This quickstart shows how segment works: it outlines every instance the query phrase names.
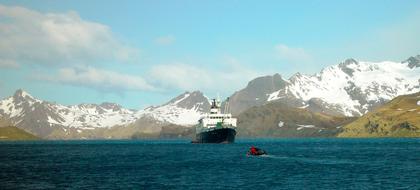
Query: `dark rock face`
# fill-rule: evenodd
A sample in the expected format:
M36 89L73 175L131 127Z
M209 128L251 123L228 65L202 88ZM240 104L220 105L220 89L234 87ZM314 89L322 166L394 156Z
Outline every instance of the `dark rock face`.
M412 69L413 68L415 68L420 67L420 55L415 56L413 58L413 56L402 62L404 64L408 63L408 67Z
M311 98L307 103L307 107L306 109L312 112L318 113L322 113L335 116L342 116L342 114L340 111L341 108L338 106L329 104L322 100L318 98Z
M355 71L347 66L353 64L357 64L359 63L355 60L351 58L344 61L345 62L340 63L338 67L345 73L350 76L353 76L353 73Z
M210 104L208 99L204 96L202 92L198 91L193 91L195 92L186 92L174 98L162 106L164 106L170 104L176 104L176 106L181 108L190 109L194 108L198 111L203 112L208 112L210 109Z
M119 105L114 103L105 102L99 105L99 106L106 109L110 109L114 111L122 110L120 109L123 108Z
M251 107L261 105L267 102L268 94L281 89L285 87L287 83L279 74L272 75L274 76L269 76L259 77L249 82L246 88L236 92L231 96L229 101L230 103L230 110L234 116L245 110Z

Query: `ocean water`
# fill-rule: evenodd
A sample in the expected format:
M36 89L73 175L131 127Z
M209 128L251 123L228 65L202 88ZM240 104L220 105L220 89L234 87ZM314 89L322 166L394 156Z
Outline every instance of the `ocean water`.
M146 141L49 141L27 142L0 142L0 189L420 189L420 139L324 139L264 139L260 140L240 139L234 144L190 144L188 140ZM252 144L267 151L270 155L259 157L247 157L246 152Z

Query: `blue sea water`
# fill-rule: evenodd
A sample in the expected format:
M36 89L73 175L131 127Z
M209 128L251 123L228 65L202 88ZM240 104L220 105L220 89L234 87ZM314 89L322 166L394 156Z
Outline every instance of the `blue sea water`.
M420 139L324 139L264 139L260 140L240 139L234 144L190 144L189 140L143 141L58 141L8 142L0 142L0 189L420 189ZM247 157L246 152L252 144L267 151L270 155L261 157Z

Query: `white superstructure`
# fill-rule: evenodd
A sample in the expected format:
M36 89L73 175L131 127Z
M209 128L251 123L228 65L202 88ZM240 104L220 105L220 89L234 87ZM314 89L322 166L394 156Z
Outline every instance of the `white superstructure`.
M200 117L199 123L196 128L196 133L198 133L210 131L217 129L224 128L231 128L236 129L237 125L237 119L232 117L232 114L228 113L228 107L229 102L227 99L224 111L224 113L221 112L220 105L220 101L215 99L212 99L211 110L210 108L210 113L206 114L201 118Z

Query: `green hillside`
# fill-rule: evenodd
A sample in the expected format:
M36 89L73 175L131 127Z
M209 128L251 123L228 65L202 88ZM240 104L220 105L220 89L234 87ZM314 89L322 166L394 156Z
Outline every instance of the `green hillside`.
M331 137L335 136L341 131L341 127L355 120L354 118L339 117L321 113L315 113L303 108L293 108L279 102L275 102L265 105L251 108L246 111L241 113L238 117L238 136L245 137Z
M7 126L5 127L0 127L0 141L7 140L38 140L41 139L23 130L13 126Z
M420 137L420 92L413 94L400 96L373 111L366 114L355 121L345 126L342 133L339 134L338 137Z

